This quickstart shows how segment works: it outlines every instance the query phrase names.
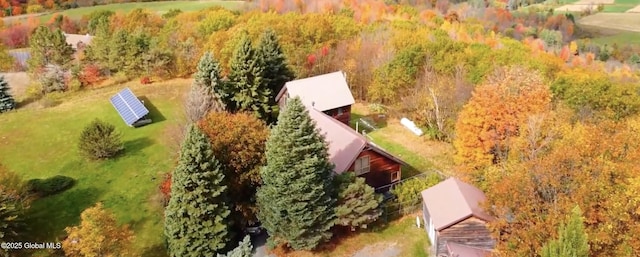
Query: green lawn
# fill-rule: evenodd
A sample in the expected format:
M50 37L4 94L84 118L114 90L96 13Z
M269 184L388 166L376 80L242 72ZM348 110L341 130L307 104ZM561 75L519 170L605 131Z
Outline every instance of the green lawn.
M141 8L156 12L163 13L171 9L179 9L183 11L195 11L216 6L221 6L230 9L235 10L240 8L244 2L242 1L170 1L148 2L142 2L124 3L104 5L71 9L60 12L58 12L73 19L78 19L95 11L104 10L110 10L116 12L129 12L137 8ZM40 21L47 21L51 18L53 14L40 16Z
M163 175L172 168L174 162L165 134L168 127L175 123L182 113L179 97L186 88L187 82L180 81L172 83L163 83L141 86L134 83L127 85L140 97L146 97L154 124L136 129L126 126L111 105L107 98L125 86L118 86L78 93L68 97L58 106L45 109L26 109L0 115L0 162L26 179L44 178L56 175L63 175L75 178L77 182L73 188L60 194L37 200L33 203L27 218L31 230L28 234L30 241L60 241L64 233L63 228L78 224L81 211L100 201L115 214L119 222L131 225L136 235L134 245L137 256L163 256L162 235L162 212L161 205L153 199ZM92 162L79 157L76 146L79 135L84 126L95 118L99 118L115 125L122 134L126 153L113 160Z
M640 45L640 33L636 32L623 32L618 34L609 36L603 36L590 39L594 42L601 44L606 44L611 45L615 43L619 45L623 45L630 44Z
M622 13L633 8L639 4L630 4L632 5L626 4L617 4L617 3L613 5L605 5L603 11L603 12L618 13Z

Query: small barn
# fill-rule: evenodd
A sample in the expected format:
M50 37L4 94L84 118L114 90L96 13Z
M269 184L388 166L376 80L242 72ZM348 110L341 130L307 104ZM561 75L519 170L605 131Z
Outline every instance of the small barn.
M491 257L491 251L489 250L476 247L468 246L451 242L446 243L447 249L447 256L450 257Z
M110 102L123 120L128 126L135 127L139 127L148 124L152 122L150 118L148 117L149 111L141 100L137 98L129 88L126 88L110 98Z
M85 35L79 34L70 34L64 33L66 40L67 44L71 45L74 50L81 50L86 46L90 44L93 39L93 37L88 34L83 34Z
M494 248L496 242L490 237L490 232L487 227L487 222L494 219L481 208L481 203L486 200L484 193L474 186L454 178L450 178L438 184L421 192L423 203L423 216L425 224L425 229L431 241L432 249L432 253L436 256L450 256L450 251L455 251L462 252L470 249L457 247L459 246L470 247L477 250L478 249L490 250ZM461 257L468 255L458 255ZM469 255L472 257L477 255Z
M310 116L316 123L317 127L324 136L328 146L330 160L335 166L334 172L338 174L349 171L353 171L358 176L365 178L366 183L375 188L379 188L400 180L401 176L401 166L407 164L375 144L369 141L362 135L353 130L352 128L343 123L316 109L312 106L307 106Z
M355 102L353 96L347 83L345 73L341 71L331 73L292 81L286 83L275 98L281 109L285 106L287 99L298 96L305 105L312 106L316 109L348 125L351 118L351 107Z

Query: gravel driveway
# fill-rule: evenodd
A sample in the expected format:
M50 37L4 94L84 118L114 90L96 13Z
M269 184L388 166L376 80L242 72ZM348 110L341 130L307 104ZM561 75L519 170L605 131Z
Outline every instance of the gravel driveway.
M357 252L353 257L395 257L400 254L400 250L395 243L380 243L368 246L367 246Z

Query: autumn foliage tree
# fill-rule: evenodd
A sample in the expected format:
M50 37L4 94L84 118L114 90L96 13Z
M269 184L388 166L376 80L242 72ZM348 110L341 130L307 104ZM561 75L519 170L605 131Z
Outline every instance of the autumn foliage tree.
M132 231L127 227L118 226L117 222L113 214L103 207L102 203L99 203L94 206L85 210L81 214L81 221L79 226L73 227L67 227L65 230L68 234L67 238L61 244L66 256L73 257L100 256L126 256L131 254L130 250L134 236Z
M520 125L531 115L549 111L551 98L549 90L542 77L538 72L518 67L498 68L483 84L476 87L471 98L459 115L456 125L456 137L453 145L457 149L456 160L474 180L482 180L482 175L477 170L505 160L509 150L507 143L509 139L518 135Z
M539 253L548 239L556 237L555 232L560 223L576 204L580 206L584 214L584 223L590 247L589 256L626 256L640 254L640 241L635 235L638 228L640 201L636 194L640 192L640 182L637 178L640 170L636 164L640 159L640 147L638 118L625 122L614 122L606 121L595 124L585 124L579 123L572 125L565 121L556 126L552 123L542 126L537 136L522 135L536 140L525 140L529 146L517 151L531 157L524 159L516 159L508 162L504 165L491 167L486 183L487 209L497 219L489 224L497 243L496 249L508 256L530 256ZM529 155L532 149L536 149L535 144L540 143L551 134L555 134L554 139L534 155Z
M265 163L265 146L269 131L264 122L247 113L210 112L197 124L200 128L209 138L213 152L219 161L226 177L233 210L239 214L234 216L238 225L248 222L255 222L257 209L255 199L256 188L261 184L260 169Z

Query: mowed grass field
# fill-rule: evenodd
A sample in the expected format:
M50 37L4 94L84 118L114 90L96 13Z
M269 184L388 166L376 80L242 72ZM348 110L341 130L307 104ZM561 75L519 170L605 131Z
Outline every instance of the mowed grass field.
M603 12L607 12L620 13L625 12L639 5L640 5L640 0L615 0L615 3L611 5L605 5L604 8Z
M640 13L607 13L601 12L581 18L576 21L579 25L584 26L597 28L604 29L612 29L618 31L623 31L640 32Z
M77 93L67 97L60 105L44 109L24 109L0 115L0 162L10 170L22 176L24 180L62 175L72 177L77 180L75 187L60 194L39 199L34 202L26 218L30 229L28 240L36 242L56 242L63 239L65 227L77 225L82 211L98 202L103 202L106 208L113 212L121 224L129 224L135 232L136 237L133 243L136 256L164 256L162 216L162 206L158 198L158 187L165 173L174 167L174 152L167 134L167 130L183 119L182 100L190 80L174 80L145 86L133 83ZM124 154L112 160L100 161L89 161L79 156L77 148L78 139L83 127L97 117L114 125L122 135L125 148ZM146 104L151 112L152 124L139 128L127 127L109 102L109 97L128 85L137 96L146 99ZM34 256L47 256L44 251Z
M116 12L129 12L139 8L160 13L164 13L172 9L179 9L184 12L191 11L195 11L217 6L219 6L233 10L237 10L241 8L244 3L243 1L218 1L214 0L212 1L171 1L149 2L144 2L122 3L70 9L53 14L44 15L40 17L40 21L48 21L54 14L61 14L69 17L73 19L79 19L86 15L96 11L110 10Z
M95 11L108 10L116 12L128 12L140 8L160 13L164 13L172 9L179 9L184 12L201 10L212 7L219 6L232 10L241 10L246 2L242 1L210 0L205 1L169 1L147 2L142 2L120 3L70 9L58 12L41 15L42 14L25 15L18 17L8 17L4 18L6 23L13 22L16 20L25 20L31 16L38 16L38 19L42 22L47 22L54 14L61 14L69 17L73 19L78 19Z

